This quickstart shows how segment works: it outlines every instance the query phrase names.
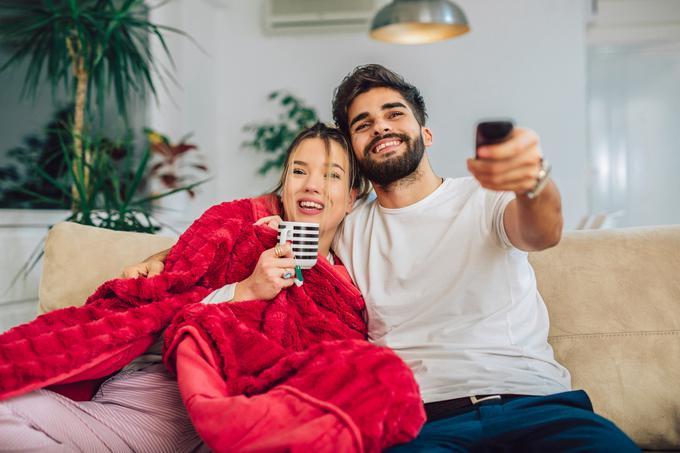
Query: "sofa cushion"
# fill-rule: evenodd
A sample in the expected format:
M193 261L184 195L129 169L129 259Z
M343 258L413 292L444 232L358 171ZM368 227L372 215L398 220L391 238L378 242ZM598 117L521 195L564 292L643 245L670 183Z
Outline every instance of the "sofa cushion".
M103 282L120 276L123 268L128 265L137 263L149 256L172 246L177 238L149 234L114 231L67 222L57 224L50 229L45 245L43 267L40 283L38 312L43 313L68 306L78 306L83 304L88 296Z
M611 419L645 449L680 449L680 277L680 226L668 226L611 230L579 231L566 234L559 246L543 252L530 254L530 260L535 270L539 288L548 308L551 327L549 340L554 348L556 359L571 371L573 387L587 390L597 412Z

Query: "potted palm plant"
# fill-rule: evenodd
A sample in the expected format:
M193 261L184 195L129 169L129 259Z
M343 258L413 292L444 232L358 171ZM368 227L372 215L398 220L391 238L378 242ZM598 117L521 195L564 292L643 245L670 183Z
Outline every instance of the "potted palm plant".
M149 157L148 149L140 156L133 171L119 173L112 171L110 153L105 142L94 137L88 126L97 110L102 115L104 102L112 97L121 116L125 119L130 98L156 94L154 74L161 76L148 44L151 39L158 39L168 58L172 61L164 36L165 32L183 33L176 29L155 24L147 20L148 8L143 0L36 0L16 2L3 1L0 6L5 12L1 35L3 41L11 46L11 56L0 68L1 72L26 61L23 94L34 96L39 86L46 80L55 92L58 85L65 86L72 98L74 106L72 119L69 125L71 139L63 143L64 160L69 164L67 190L73 213L69 220L115 228L110 222L98 222L93 220L97 211L105 210L108 218L133 218L149 202L147 197L136 203L134 191L139 188ZM120 227L138 229L135 222L131 220L120 223ZM170 193L193 188L196 184L174 188ZM50 181L64 193L64 181Z

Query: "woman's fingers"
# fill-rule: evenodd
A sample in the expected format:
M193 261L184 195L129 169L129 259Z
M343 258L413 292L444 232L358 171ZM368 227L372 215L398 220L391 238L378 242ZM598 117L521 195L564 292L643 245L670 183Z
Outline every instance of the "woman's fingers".
M285 279L290 279L295 277L295 272L294 268L285 268L283 269L282 278Z
M294 269L296 265L296 262L294 258L277 258L279 259L274 259L272 263L275 268L281 269L292 268Z
M277 259L286 258L295 258L293 253L291 244L277 244L276 246L262 253L267 254L272 257Z
M288 278L290 279L285 279L282 281L281 288L287 288L293 285L295 281L295 279L293 278Z
M255 269L252 275L246 279L247 287L251 289L252 297L261 299L270 300L276 296L280 291L294 284L295 280L295 268L296 264L291 244L277 244L276 246L262 252Z
M255 225L262 225L266 224L272 220L276 217L279 217L277 216L266 216L268 217L263 217L257 220L254 224Z
M279 284L281 289L286 288L290 286L294 283L295 279L295 273L294 269L290 268L285 268L287 269L283 269L279 279Z
M283 253L280 257L281 258L285 258L294 259L294 255L291 244L284 244L280 246Z
M253 224L256 225L260 225L269 227L273 229L277 230L279 225L282 220L280 216L276 215L274 216L270 216L264 217L258 220Z
M284 273L286 269L290 269L295 267L295 259L275 259L271 261L263 264L263 268L269 278L281 278Z

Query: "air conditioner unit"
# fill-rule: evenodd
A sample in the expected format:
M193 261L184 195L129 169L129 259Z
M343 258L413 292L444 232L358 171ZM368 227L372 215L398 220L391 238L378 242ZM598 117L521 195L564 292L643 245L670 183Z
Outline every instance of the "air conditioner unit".
M385 4L387 0L265 0L264 29L269 34L347 31L367 31L374 15L381 5Z

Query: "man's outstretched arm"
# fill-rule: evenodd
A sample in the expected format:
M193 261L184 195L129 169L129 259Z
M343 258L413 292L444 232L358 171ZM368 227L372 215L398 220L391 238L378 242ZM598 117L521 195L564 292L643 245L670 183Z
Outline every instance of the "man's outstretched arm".
M535 199L530 199L524 194L518 194L516 199L509 203L504 214L504 226L511 243L519 249L526 251L537 251L552 247L558 244L561 238L563 223L563 219L561 211L561 200L559 192L555 183L551 180Z
M122 278L152 277L161 273L164 268L164 262L171 248L165 250L150 256L140 263L125 267L122 272Z
M511 243L519 249L527 251L542 250L556 245L561 239L563 223L560 194L555 183L550 181L535 198L529 198L526 193L535 188L541 170L542 158L538 134L528 129L517 128L513 132L511 139L503 143L478 148L479 159L468 159L468 168L481 185L490 190L515 192L517 198L507 205L503 220L506 233Z

